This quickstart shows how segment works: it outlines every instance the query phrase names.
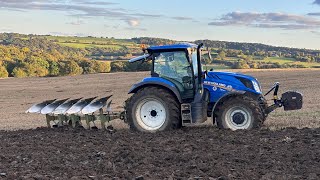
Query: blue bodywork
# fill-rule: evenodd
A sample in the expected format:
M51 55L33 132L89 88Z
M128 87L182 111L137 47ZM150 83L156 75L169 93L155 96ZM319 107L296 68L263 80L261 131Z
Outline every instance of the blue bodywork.
M262 96L261 88L259 82L254 77L238 73L226 72L219 72L211 71L203 74L206 74L205 79L203 79L203 88L209 92L209 104L208 108L211 110L218 102L229 95L234 94L248 94L253 95L257 97ZM130 89L129 93L136 93L140 89L144 87L149 85L156 86L160 86L168 89L175 94L180 103L183 103L179 89L176 84L166 79L159 77L146 77L140 82L136 84ZM178 44L161 46L153 46L146 49L147 51L144 55L131 59L130 62L138 61L152 57L152 54L156 52L168 51L181 50L186 50L199 47L195 44L189 43Z
M175 95L181 104L182 100L180 94L176 86L170 81L163 78L157 77L147 77L142 80L142 81L138 83L133 85L129 91L129 95L131 93L136 93L140 88L151 85L156 86L163 86L161 87L166 88L175 94Z
M196 44L188 43L183 43L179 44L166 45L162 46L152 46L147 49L149 53L149 51L158 51L172 49L184 49L193 48L197 48L197 45Z
M251 76L238 73L226 72L208 72L203 84L204 88L208 90L210 94L210 102L212 103L216 102L222 97L228 93L233 92L248 92L254 94L258 96L262 94L261 89L261 88L258 82L255 78ZM253 85L253 81L254 82L258 85L259 89L255 89ZM243 83L247 83L246 85Z
M244 93L248 92L254 94L258 96L262 94L260 86L258 82L254 77L242 74L229 72L208 72L206 78L204 79L203 86L210 94L210 103L214 103L218 101L222 97L230 93ZM179 93L175 84L168 80L158 77L145 77L142 81L138 83L133 85L129 91L129 93L134 93L143 86L150 85L157 85L162 86L172 91L176 96L181 103L181 99ZM252 87L248 87L238 79L242 79L242 81L247 80L247 84L248 83L256 82L259 87L259 91L255 90L253 86Z

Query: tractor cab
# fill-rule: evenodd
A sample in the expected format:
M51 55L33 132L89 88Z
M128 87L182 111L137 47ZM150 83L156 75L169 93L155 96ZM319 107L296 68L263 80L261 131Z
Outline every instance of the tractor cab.
M201 49L202 45L199 46L194 44L188 43L179 44L162 46L149 47L145 50L146 54L130 60L130 62L151 60L152 62L151 77L145 78L143 82L154 80L161 82L169 83L171 86L174 85L178 92L177 94L179 99L184 102L186 102L194 100L195 95L197 92L202 90L202 72L200 58L201 60ZM136 86L132 87L136 89Z
M178 128L190 124L204 122L207 118L207 107L208 95L203 90L203 80L201 64L201 49L203 44L197 45L189 43L185 43L181 44L178 44L162 46L156 46L145 49L145 54L136 58L130 60L130 62L143 61L152 61L151 77L146 77L140 82L132 86L129 92L134 94L127 102L126 106L129 123L133 127L141 131L156 131L169 128L169 127L174 126ZM166 112L166 118L160 116L161 112ZM140 96L139 91L143 94L141 99L134 99ZM149 93L153 94L149 96L144 96ZM174 109L174 112L170 112L170 109ZM153 123L159 126L152 126ZM160 126L161 122L165 123ZM169 120L169 124L165 125Z

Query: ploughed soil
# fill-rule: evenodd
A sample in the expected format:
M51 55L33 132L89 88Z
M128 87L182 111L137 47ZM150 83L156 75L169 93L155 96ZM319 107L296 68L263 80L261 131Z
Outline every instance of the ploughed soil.
M261 179L320 179L320 129L297 129L291 128L275 131L266 130L254 131L239 131L233 132L225 130L219 130L213 127L189 127L178 130L149 134L134 132L126 129L116 130L112 132L100 130L89 130L55 129L39 128L34 130L0 131L0 179L136 179Z
M238 131L234 132L216 129L209 119L205 126L184 128L180 130L150 134L131 132L122 121L114 121L110 123L117 129L113 132L98 130L83 130L38 128L46 125L44 116L36 114L27 114L23 113L33 104L50 99L76 98L113 95L113 110L122 110L123 102L129 97L127 93L131 85L148 75L148 72L134 73L118 73L87 75L70 77L34 78L15 79L17 78L0 79L0 179L136 179L272 179L320 179L320 88L320 71L311 69L299 70L250 71L246 73L257 77L261 83L265 93L275 81L281 82L281 93L288 90L298 90L304 94L303 110L286 112L280 109L270 114L262 130L258 131ZM305 129L296 129L292 128L284 129L286 127L296 127ZM34 130L20 130L30 128Z

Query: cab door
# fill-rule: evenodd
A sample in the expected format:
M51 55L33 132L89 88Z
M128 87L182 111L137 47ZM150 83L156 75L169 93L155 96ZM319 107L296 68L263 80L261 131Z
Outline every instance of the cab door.
M154 53L154 57L153 58L154 60L153 73L157 76L168 80L175 84L180 93L182 99L189 99L194 97L194 74L187 55L186 51L181 50L181 51L164 52Z

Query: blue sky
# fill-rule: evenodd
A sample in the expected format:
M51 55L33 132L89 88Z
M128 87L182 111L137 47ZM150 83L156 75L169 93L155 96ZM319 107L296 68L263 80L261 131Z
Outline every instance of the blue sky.
M187 0L163 0L159 1L149 0L49 0L0 0L0 32L15 32L27 34L47 34L58 35L97 36L123 38L142 37L142 36L167 38L171 39L189 41L199 39L204 39L262 43L279 46L320 49L320 0L226 0L222 1L214 0L191 1Z

